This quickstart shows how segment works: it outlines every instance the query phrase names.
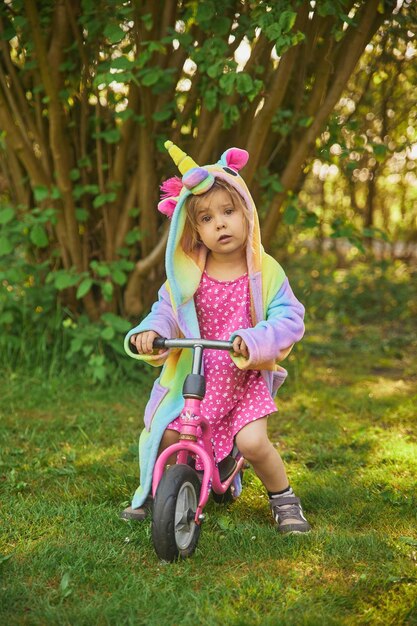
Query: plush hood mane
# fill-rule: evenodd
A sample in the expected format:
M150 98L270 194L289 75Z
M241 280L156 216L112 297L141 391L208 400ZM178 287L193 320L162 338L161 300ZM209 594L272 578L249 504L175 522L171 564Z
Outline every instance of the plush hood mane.
M216 179L222 179L237 190L246 204L249 214L249 227L247 249L247 262L249 276L253 276L261 270L261 259L262 251L258 218L254 202L246 185L239 172L247 163L249 156L248 151L237 148L229 148L221 156L218 163L200 166L188 155L170 141L166 141L165 146L183 177L173 177L161 185L162 198L158 205L160 211L171 218L171 223L166 252L166 271L171 298L175 309L183 305L192 298L200 282L206 261L207 251L204 245L198 246L191 252L186 252L181 244L186 218L185 200L191 195L201 195L210 190Z

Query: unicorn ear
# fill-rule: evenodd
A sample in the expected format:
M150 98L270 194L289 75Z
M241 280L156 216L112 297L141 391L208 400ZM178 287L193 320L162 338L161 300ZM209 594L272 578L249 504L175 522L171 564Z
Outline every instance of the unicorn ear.
M171 218L173 214L178 201L178 198L174 198L170 197L172 198L166 198L162 200L158 203L158 210L162 213L166 215L167 217Z
M220 162L224 165L228 166L234 170L238 171L244 167L248 161L249 157L249 154L246 150L233 147L225 151L220 158Z

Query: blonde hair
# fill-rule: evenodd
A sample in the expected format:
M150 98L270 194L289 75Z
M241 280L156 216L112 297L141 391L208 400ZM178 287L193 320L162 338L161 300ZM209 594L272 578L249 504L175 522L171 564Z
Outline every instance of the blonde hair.
M249 210L243 198L235 188L226 181L222 179L216 178L214 183L210 190L203 194L199 195L191 195L185 200L186 218L182 240L182 246L186 252L192 252L200 243L198 233L196 216L201 203L207 201L211 195L220 190L224 190L229 193L233 207L242 209L248 231L249 227L250 215Z

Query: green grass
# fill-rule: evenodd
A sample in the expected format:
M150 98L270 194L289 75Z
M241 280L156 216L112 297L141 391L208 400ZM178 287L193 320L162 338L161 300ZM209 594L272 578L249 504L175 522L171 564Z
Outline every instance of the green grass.
M38 625L138 624L180 626L251 625L417 624L417 384L417 329L414 321L384 323L378 321L362 325L311 321L307 336L286 361L291 375L278 398L279 411L270 419L270 434L284 458L293 487L301 497L313 531L307 536L281 537L275 532L264 491L251 470L246 471L244 492L239 500L227 508L210 502L197 551L191 559L170 565L158 562L152 547L149 523L125 523L117 518L136 486L138 431L151 380L95 386L75 374L47 380L20 373L7 374L1 381L0 455L1 525L0 536L0 623Z

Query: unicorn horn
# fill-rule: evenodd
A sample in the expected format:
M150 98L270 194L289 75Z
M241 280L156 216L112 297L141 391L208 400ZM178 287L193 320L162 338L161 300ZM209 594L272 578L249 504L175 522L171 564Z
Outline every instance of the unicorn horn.
M198 166L196 162L189 156L179 148L171 141L165 141L164 146L168 151L175 164L176 164L181 174L183 175L191 169Z

